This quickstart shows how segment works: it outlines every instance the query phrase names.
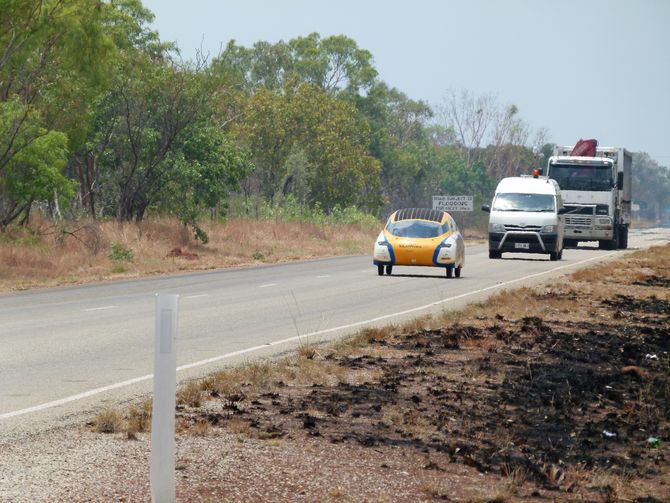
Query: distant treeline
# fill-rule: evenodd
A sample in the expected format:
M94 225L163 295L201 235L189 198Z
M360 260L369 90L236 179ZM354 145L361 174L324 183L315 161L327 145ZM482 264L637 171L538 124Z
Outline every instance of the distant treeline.
M175 216L198 232L197 222L204 215L225 215L231 211L252 213L259 204L280 206L286 203L327 213L353 207L380 217L394 207L431 205L431 195L474 194L477 202L489 197L497 179L544 165L552 149L542 129L533 135L514 105L502 105L492 96L475 96L466 91L446 90L443 103L433 108L382 82L374 66L372 54L345 36L320 37L317 33L274 44L261 41L246 49L231 41L218 56L182 62L177 49L148 28L153 16L138 0L108 2L83 0L0 0L0 229L26 221L37 206L56 218L115 218L120 221L141 220L149 213ZM649 199L667 205L670 183L667 170L642 154L638 159L638 183Z

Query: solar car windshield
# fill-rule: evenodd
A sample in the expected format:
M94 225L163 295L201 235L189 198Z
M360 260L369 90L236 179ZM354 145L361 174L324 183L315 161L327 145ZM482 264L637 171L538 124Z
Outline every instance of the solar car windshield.
M391 234L398 237L419 238L433 238L445 233L449 230L447 223L443 226L436 222L423 221L419 220L403 220L396 222L389 222L386 228Z

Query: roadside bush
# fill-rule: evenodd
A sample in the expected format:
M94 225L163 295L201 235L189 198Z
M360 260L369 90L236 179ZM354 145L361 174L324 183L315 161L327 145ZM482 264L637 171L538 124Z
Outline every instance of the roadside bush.
M133 256L133 252L122 244L120 243L112 243L111 248L111 253L108 255L109 259L116 261L132 261L134 257Z

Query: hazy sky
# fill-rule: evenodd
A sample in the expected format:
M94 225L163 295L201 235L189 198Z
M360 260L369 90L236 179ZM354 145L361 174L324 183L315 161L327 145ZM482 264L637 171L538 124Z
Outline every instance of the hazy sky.
M261 40L273 43L317 32L323 37L344 34L372 53L379 78L413 98L436 106L443 102L446 89L466 89L475 94L493 94L501 104L515 104L533 132L540 128L548 129L548 141L570 145L580 138L597 138L601 146L623 146L633 151L646 151L662 165L670 165L670 0L341 0L142 0L156 16L154 26L164 40L177 42L185 59L193 58L198 48L214 57L231 38L246 48Z

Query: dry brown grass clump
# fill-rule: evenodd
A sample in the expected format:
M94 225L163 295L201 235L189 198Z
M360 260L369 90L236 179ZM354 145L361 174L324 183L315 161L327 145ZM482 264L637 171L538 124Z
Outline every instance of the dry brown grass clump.
M202 226L209 235L209 243L204 245L195 240L191 230L174 219L164 218L146 220L140 223L119 223L115 221L84 221L57 223L36 216L29 227L11 228L0 236L0 292L42 286L83 283L108 279L127 278L192 270L204 270L262 263L273 263L318 257L369 253L371 244L378 230L354 225L317 224L245 219L233 219L223 222L204 222ZM178 247L181 253L171 252Z
M107 408L98 413L95 417L92 423L93 431L100 433L116 433L122 431L125 427L126 423L124 417L118 410Z

